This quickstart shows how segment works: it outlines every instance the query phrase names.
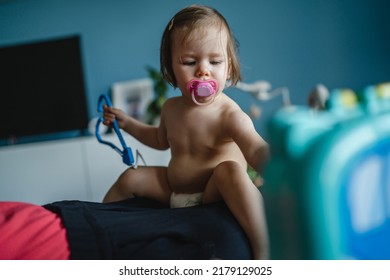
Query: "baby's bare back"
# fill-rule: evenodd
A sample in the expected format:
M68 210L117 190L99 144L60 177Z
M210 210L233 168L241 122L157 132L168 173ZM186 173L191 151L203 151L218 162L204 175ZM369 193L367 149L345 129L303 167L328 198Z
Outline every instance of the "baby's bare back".
M224 102L219 106L195 107L180 103L180 97L167 106L169 110L165 110L164 120L167 134L167 138L170 145L172 156L168 169L168 179L172 191L179 193L190 193L203 191L215 167L222 162L230 160L237 161L246 169L246 162L244 157L236 143L232 140L226 132L226 117L230 109L230 102Z

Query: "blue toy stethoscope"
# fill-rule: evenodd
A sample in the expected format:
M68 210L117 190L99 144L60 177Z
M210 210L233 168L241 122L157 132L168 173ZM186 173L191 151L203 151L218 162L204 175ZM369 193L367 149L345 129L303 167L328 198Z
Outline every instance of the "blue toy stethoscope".
M137 149L136 151L136 160L134 160L132 149L126 145L125 141L121 133L116 119L114 119L112 126L114 130L118 137L123 149L122 150L110 142L103 140L100 134L100 126L104 119L105 118L101 117L97 120L95 134L98 141L103 144L108 145L121 155L123 163L124 163L132 168L137 168L138 162L138 157L140 157L145 165L145 161ZM109 107L113 107L110 99L107 95L103 94L99 97L98 104L98 112L103 112L103 107L104 101Z

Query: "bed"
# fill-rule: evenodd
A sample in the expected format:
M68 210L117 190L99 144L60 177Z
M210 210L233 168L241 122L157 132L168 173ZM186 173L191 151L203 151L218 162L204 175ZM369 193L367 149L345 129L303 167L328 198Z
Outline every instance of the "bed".
M59 201L42 206L31 205L24 208L35 207L41 212L45 210L46 215L53 215L60 220L61 227L66 233L66 241L69 248L69 255L63 258L92 260L101 259L133 259L144 260L157 259L162 260L185 259L251 259L251 250L245 234L225 204L221 202L185 208L178 208L172 209L158 202L149 199L139 198L132 198L124 201L107 204L83 201ZM38 228L25 232L15 229L9 236L16 236L22 234L22 238L16 239L31 247L33 243L28 240L34 238L35 246L34 252L40 250L37 237L48 231L54 225L52 216L47 223L40 222ZM44 257L51 255L12 255L20 257L0 257L4 259L14 258L41 259L51 258L58 259L58 244L48 244L49 237L44 237L46 250L57 247L54 257ZM22 211L13 210L13 218L20 224L24 224L23 219L27 221L35 220L27 214L17 217ZM0 219L0 231L2 231L7 220L3 210L3 215ZM58 238L57 227L51 236ZM0 246L10 241L0 239ZM20 246L13 250L21 250ZM40 221L41 217L34 219Z

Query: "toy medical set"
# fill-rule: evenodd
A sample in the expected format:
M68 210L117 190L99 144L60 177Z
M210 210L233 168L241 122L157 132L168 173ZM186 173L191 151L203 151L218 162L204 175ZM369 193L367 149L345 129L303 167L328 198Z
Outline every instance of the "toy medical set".
M369 86L357 92L350 89L336 89L330 92L323 111L304 106L288 106L278 111L271 119L268 125L268 133L272 156L264 175L265 184L262 188L265 202L271 242L271 259L390 259L390 83Z
M110 142L103 140L100 134L100 126L103 122L105 118L101 117L97 120L95 134L98 141L103 144L107 145L114 149L122 157L123 163L133 168L137 168L138 164L138 158L140 157L145 164L145 162L138 150L136 150L136 160L134 160L132 149L126 145L126 143L122 135L116 119L114 119L112 126L114 130L117 135L123 149L118 148L117 146ZM113 107L110 98L106 95L102 94L99 98L98 103L98 112L103 112L104 101L109 107Z

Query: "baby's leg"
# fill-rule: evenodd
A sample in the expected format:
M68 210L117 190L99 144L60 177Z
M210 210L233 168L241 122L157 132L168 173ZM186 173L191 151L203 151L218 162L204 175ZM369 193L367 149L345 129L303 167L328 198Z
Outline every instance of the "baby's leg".
M151 198L164 203L169 204L171 190L170 190L167 178L167 167L148 167L140 166L136 169L130 168L120 175L117 180L104 197L103 202L111 202L123 200L134 196Z
M268 232L266 222L265 211L262 197L259 191L254 185L247 174L245 169L239 164L233 161L226 161L217 166L206 187L203 198L203 203L209 203L223 199L247 235L251 245L254 259L268 259Z

